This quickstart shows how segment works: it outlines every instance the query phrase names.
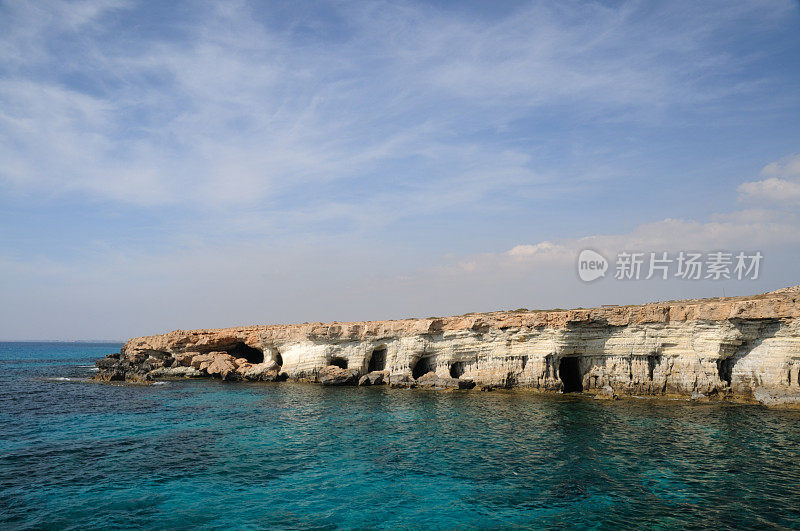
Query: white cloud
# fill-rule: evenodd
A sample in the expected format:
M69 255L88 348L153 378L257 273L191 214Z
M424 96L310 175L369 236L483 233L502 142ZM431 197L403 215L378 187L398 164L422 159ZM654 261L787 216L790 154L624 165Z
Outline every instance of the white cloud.
M738 188L741 200L748 200L765 201L769 203L795 205L800 204L800 155L793 155L782 160L774 162L764 167L760 174L765 179L743 183Z
M739 188L740 193L750 198L761 199L778 203L800 203L800 183L777 178L769 178L763 180L752 182L743 183Z
M515 272L522 273L553 264L559 264L563 267L572 266L582 249L595 249L610 258L623 251L656 252L701 251L728 250L732 252L760 250L766 248L790 250L800 248L800 214L776 209L762 208L711 214L707 221L687 219L666 219L644 224L627 233L589 236L530 244L520 244L503 253L486 253L460 259L455 263L438 270L455 274L466 272L477 274L489 274L493 271ZM792 156L766 166L761 172L761 176L776 175L795 179L800 177L800 156ZM771 177L756 183L746 183L738 187L740 192L751 189L748 185L761 185L779 178ZM787 200L785 189L782 200ZM763 194L756 197L766 198Z
M540 258L544 257L548 258L563 257L565 252L569 251L565 246L556 244L547 241L532 245L526 244L518 245L509 250L506 254L511 257L528 259L533 257Z
M8 34L1 38L0 62L14 66L0 88L0 137L0 180L17 189L85 192L117 201L143 205L181 204L252 204L290 194L297 200L307 187L343 181L356 182L368 195L396 172L426 171L426 189L392 190L405 204L414 204L455 181L463 201L478 202L490 192L521 182L530 186L545 174L526 151L474 142L471 136L489 127L499 129L530 114L531 109L570 101L590 114L651 113L701 97L710 100L726 97L728 85L707 83L707 69L723 72L738 68L724 52L707 47L713 33L745 16L768 18L791 8L788 4L743 4L712 16L670 8L651 18L633 3L616 10L598 5L538 4L492 23L415 4L339 5L335 8L348 22L348 39L332 42L302 42L288 28L272 29L255 21L254 6L244 2L233 7L198 10L194 26L176 21L183 35L174 39L132 38L116 43L108 15L137 5L88 0L78 4L16 4L7 13ZM67 61L58 54L58 43L79 40ZM75 75L86 76L89 87L80 89L63 80ZM663 25L663 19L677 21L681 31ZM654 23L666 31L651 31Z

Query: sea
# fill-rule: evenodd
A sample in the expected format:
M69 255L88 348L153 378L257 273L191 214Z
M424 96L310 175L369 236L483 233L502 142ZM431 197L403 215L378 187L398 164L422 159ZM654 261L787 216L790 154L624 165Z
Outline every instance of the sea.
M92 383L93 360L120 349L119 343L0 343L0 529L500 529L688 529L729 528L772 529L800 528L800 412L773 410L754 405L637 399L601 401L578 395L543 395L522 391L438 391L374 388L326 388L312 384L173 381L148 386Z

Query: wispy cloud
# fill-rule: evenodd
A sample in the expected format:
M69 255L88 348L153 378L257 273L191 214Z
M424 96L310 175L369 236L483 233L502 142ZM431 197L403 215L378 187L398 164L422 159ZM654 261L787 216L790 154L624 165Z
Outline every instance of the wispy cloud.
M664 109L726 97L732 86L719 79L741 67L742 58L732 59L724 50L708 46L713 35L748 18L774 19L791 8L789 4L744 4L708 15L710 11L669 7L653 13L633 3L618 10L596 4L542 3L490 22L416 4L332 5L346 27L346 37L307 36L300 30L316 21L313 14L288 19L278 26L263 23L280 15L246 3L205 6L191 23L177 18L171 35L143 36L128 29L140 14L135 3L88 1L75 4L14 4L7 10L6 29L0 60L7 71L0 89L3 111L0 120L0 176L6 185L29 190L78 190L134 204L249 203L280 196L298 204L307 187L338 181L380 195L381 182L411 182L411 186L386 186L409 203L452 183L473 201L523 178L533 185L549 164L535 161L519 143L497 146L497 139L474 137L489 128L501 132L553 105L574 106L589 119L615 119L631 113L639 120L659 115Z
M395 317L521 306L584 303L563 298L575 252L584 246L604 250L783 246L795 249L800 225L791 208L799 203L797 157L780 161L738 188L745 210L729 211L718 204L735 200L741 173L754 175L761 164L797 150L797 128L785 118L798 107L797 72L783 67L796 44L797 4L789 1L645 4L559 1L446 6L414 2L226 3L50 1L0 3L0 208L0 278L5 311L0 333L36 335L39 319L55 322L72 314L50 337L88 335L97 322L115 335L242 322ZM680 190L683 212L663 215L675 190ZM676 173L693 168L696 183Z

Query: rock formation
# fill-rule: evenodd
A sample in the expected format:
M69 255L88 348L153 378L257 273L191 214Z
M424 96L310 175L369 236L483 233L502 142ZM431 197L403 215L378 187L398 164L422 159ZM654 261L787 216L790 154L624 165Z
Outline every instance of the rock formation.
M800 286L754 296L663 302L642 305L547 311L507 311L438 318L387 321L253 326L211 330L175 331L166 334L132 339L117 353L98 361L98 379L138 381L166 378L215 377L227 380L274 381L284 379L348 385L374 385L384 383L394 386L467 389L476 386L486 389L519 387L558 392L584 392L603 396L648 395L745 399L770 404L800 404Z

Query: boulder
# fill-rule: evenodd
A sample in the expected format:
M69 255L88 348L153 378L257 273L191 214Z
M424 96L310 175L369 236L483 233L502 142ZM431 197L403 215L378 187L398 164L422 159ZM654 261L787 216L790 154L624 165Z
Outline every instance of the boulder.
M225 380L235 380L240 379L240 375L236 371L237 367L235 363L235 358L226 352L215 351L205 354L195 355L191 361L191 367L211 376L217 376Z
M613 387L609 385L605 385L605 386L599 389L595 394L594 398L598 400L612 400L619 399Z
M412 388L417 387L416 381L412 378L410 374L406 373L400 374L394 374L389 376L389 385L394 388Z
M373 371L361 377L358 382L358 386L364 386L383 385L386 383L385 380L387 373L386 371Z
M243 364L239 366L239 372L245 380L252 381L275 381L279 379L279 366L273 361L269 361L263 363L251 365L252 364Z
M357 385L358 381L358 371L354 369L343 369L334 365L330 365L323 368L319 373L317 378L320 383L325 386L336 386Z
M127 359L118 359L107 357L97 361L98 372L94 377L101 381L139 381L143 380L146 373L153 368L147 364L135 365Z
M429 388L436 387L438 383L439 378L435 372L431 371L423 375L416 379L417 385L421 388Z
M202 371L214 360L217 353L209 353L207 354L196 354L191 357L190 366Z
M416 380L417 385L421 388L454 389L471 389L475 387L475 383L472 378L456 378L439 376L433 372L428 372Z
M177 353L173 354L177 364L183 366L191 366L192 361L194 357L201 355L201 353L196 351L186 351L188 352Z
M233 359L228 359L222 356L219 356L213 360L205 369L208 375L212 376L219 375L224 380L235 380L239 379L239 375L236 371L236 366L233 362ZM232 358L229 355L228 358Z
M460 384L459 379L450 377L439 377L437 383L436 387L444 389L460 389Z
M104 357L94 362L98 369L103 370L116 368L120 363L119 358Z
M471 377L462 377L458 379L458 389L467 390L472 389L477 385Z

